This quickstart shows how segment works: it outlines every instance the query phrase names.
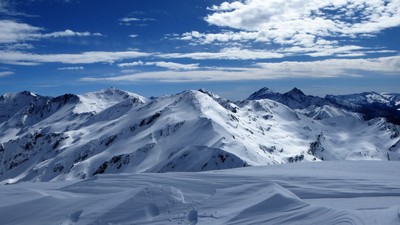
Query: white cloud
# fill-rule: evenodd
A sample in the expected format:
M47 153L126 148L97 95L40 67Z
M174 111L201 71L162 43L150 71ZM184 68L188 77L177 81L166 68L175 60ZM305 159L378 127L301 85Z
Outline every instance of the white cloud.
M130 38L135 38L139 36L140 35L134 34L129 35Z
M286 56L301 55L307 55L313 57L327 57L325 56L351 57L362 56L373 53L394 53L397 51L389 50L385 50L374 48L368 48L356 45L344 45L340 46L337 41L328 41L320 38L315 41L311 40L307 41L307 36L302 39L302 43L309 42L309 44L303 45L297 45L293 44L297 39L290 40L287 44L275 49L271 48L269 51L257 49L246 49L239 47L231 47L225 48L218 52L204 52L182 53L175 53L165 54L160 57L173 58L212 59L234 59L238 60L255 59L282 58ZM246 33L250 36L245 35L241 35L242 32L235 33L229 32L218 34L204 34L194 31L183 34L184 35L178 39L185 40L195 40L195 38L203 38L204 44L209 44L217 41L227 42L230 44L245 41L252 39L251 33Z
M342 46L335 46L325 45L325 46L303 47L296 46L288 48L284 48L279 51L281 51L287 54L295 54L300 53L311 56L312 57L318 57L335 55L340 54L351 54L355 52L353 51L362 51L366 50L363 47L359 46L352 45Z
M32 49L35 47L31 44L25 43L11 43L9 44L5 44L3 47L8 50L23 50Z
M43 63L52 63L75 64L80 64L103 63L113 63L120 60L137 58L142 57L146 57L151 55L150 53L146 53L134 51L111 52L99 51L85 52L74 54L36 54L28 53L13 51L0 51L0 63L16 65L37 65Z
M128 70L122 70L119 72L124 73L126 74L127 73L132 73L136 72L136 70L130 69Z
M32 26L32 25L11 20L0 20L0 44L21 43L19 42L29 41L48 38L73 37L101 36L103 35L99 33L93 33L85 31L86 32L78 32L68 29L64 31L60 31L48 33L43 33L44 29L39 27Z
M138 62L123 63L118 64L119 67L130 67L139 66L143 66L145 63L141 61L136 61Z
M241 72L231 72L215 70L214 71L208 70L199 70L197 71L168 71L152 72L148 72L136 73L136 74L111 77L96 78L90 77L82 78L81 81L95 82L104 81L109 81L120 82L122 81L127 82L144 81L155 80L161 82L199 82L212 81L235 80L244 80L243 75L245 75ZM255 78L252 75L246 78ZM261 77L257 78L261 80Z
M32 35L35 34L39 34L37 33L43 29L36 27L35 27L25 23L20 23L15 21L9 20L0 20L0 43L14 43L22 41L31 40L33 39Z
M268 71L273 71L273 74L280 76L297 76L304 77L311 76L322 77L326 76L330 77L349 76L363 76L367 72L373 72L383 74L389 74L396 75L400 73L400 56L396 56L392 57L371 58L363 59L331 59L307 62L301 62L291 61L276 63L258 63L255 65Z
M14 72L8 71L3 71L1 72L0 73L0 77L9 76L14 74Z
M133 24L131 23L134 23L138 25L146 25L142 23L144 23L150 21L155 21L155 19L151 18L145 18L129 17L124 17L118 20L121 22L118 24L123 25L124 25L128 26Z
M58 68L58 70L84 70L84 67L60 67L62 68Z
M240 60L250 60L261 59L282 58L285 56L284 54L271 51L259 50L255 50L236 48L225 48L218 52L201 52L183 53L179 53L159 54L158 56L162 58L189 58L198 60L213 59L219 59Z
M344 35L348 36L353 35L376 33L384 29L400 25L400 0L311 0L307 1L291 0L273 0L269 1L261 0L247 0L242 2L238 1L229 3L225 2L218 6L213 7L214 12L206 17L206 21L211 24L223 27L228 27L248 31L266 32L266 35L273 39L281 38L283 39L290 38L294 36L308 34L325 37L329 36Z
M155 66L169 69L176 70L194 70L199 69L199 64L185 64L170 62L161 61L153 62L148 62L136 61L138 62L125 63L121 63L117 65L120 67L125 67L144 66Z
M101 33L97 33L85 32L77 32L67 29L68 30L55 32L45 34L41 34L33 35L32 36L36 38L52 38L69 37L78 37L97 36L102 36L102 34Z
M96 77L90 77L82 78L81 81L94 82L108 81L121 82L129 82L155 80L161 82L194 82L217 81L252 80L259 80L300 77L314 77L318 78L348 76L365 76L366 73L374 73L374 75L398 75L400 72L400 55L393 57L386 57L367 59L332 59L308 62L289 62L267 63L257 63L252 66L247 68L227 67L214 68L210 67L192 71L170 71L150 72L140 72L128 75L98 78Z
M281 47L318 48L328 47L332 48L341 47L341 41L346 38L372 37L383 30L389 28L400 26L400 0L310 0L306 1L294 0L243 0L241 1L229 1L207 8L212 12L204 18L209 24L223 28L221 32L211 33L203 33L196 31L183 33L178 39L184 40L199 44L224 43L228 44L245 42L264 43L277 49ZM327 55L327 51L315 54ZM333 50L331 55L336 53Z
M157 62L150 62L150 64L152 64L158 67L161 67L174 70L194 70L199 69L199 64L183 64L171 62L159 61Z
M120 19L120 21L126 23L133 22L142 21L141 19L133 17L124 17Z

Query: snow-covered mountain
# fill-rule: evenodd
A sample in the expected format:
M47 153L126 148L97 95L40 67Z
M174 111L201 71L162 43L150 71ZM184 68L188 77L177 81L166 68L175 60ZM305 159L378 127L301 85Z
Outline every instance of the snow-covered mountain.
M381 117L394 124L400 125L400 94L396 94L384 93L380 94L375 92L367 92L356 94L334 96L336 95L328 95L324 98L304 94L301 90L294 88L290 91L282 94L280 93L274 92L267 88L263 88L252 94L247 100L251 100L270 99L281 103L293 109L301 109L318 119L324 118L333 115L338 115L338 109L358 113L362 116L364 120L368 120Z
M393 94L385 93L381 94L374 92L363 92L365 93L347 95L335 96L329 95L324 98L337 107L343 108L344 109L361 113L364 117L365 121L373 118L384 117L390 122L395 124L400 125L400 94Z
M199 171L306 161L337 160L400 160L400 143L399 126L389 121L385 114L368 118L355 107L347 107L350 103L354 105L366 104L363 100L357 101L342 96L321 98L306 95L296 88L285 94L274 93L265 88L252 95L249 99L238 102L232 102L205 90L189 91L150 100L135 94L111 88L97 92L80 95L69 94L54 98L42 96L28 92L5 94L0 97L0 183L13 183L21 181L42 181L86 178L99 174L135 172ZM382 96L398 107L398 95L384 94ZM371 97L373 103L382 99Z
M326 104L326 102L322 98L314 96L309 96L305 95L302 91L297 88L293 88L292 90L283 94L274 92L267 88L263 88L249 96L250 97L246 100L253 100L268 99L276 101L281 103L293 109L303 109L312 106L322 106Z

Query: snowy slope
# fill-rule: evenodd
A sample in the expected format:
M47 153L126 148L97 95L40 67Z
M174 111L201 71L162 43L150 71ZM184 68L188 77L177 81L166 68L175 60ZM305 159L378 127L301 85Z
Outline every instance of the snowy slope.
M113 88L109 88L98 92L92 92L81 95L79 95L80 103L74 108L74 113L79 113L77 114L88 112L99 113L104 110L125 100L130 99L135 99L139 102L143 103L147 101L147 99L139 95L132 93L127 92Z
M47 225L60 224L79 225L94 224L98 225L119 224L123 225L134 224L234 224L316 224L391 225L400 224L400 181L398 177L400 162L376 162L361 161L357 162L333 162L290 164L265 167L256 167L198 173L126 174L96 176L90 179L81 180L34 183L30 182L0 186L0 216L2 225L36 224Z
M303 161L342 160L400 160L399 127L380 117L366 121L361 114L333 105L319 105L310 100L298 89L289 93L293 102L304 100L309 106L292 109L286 105L270 99L248 100L234 103L204 90L183 92L150 100L134 94L112 88L96 92L79 95L66 95L54 98L25 93L13 94L17 96L26 96L24 101L3 101L7 111L1 111L0 118L5 118L0 125L0 183L14 183L24 181L36 181L67 180L79 178L87 178L100 174L183 171L200 171L298 162Z

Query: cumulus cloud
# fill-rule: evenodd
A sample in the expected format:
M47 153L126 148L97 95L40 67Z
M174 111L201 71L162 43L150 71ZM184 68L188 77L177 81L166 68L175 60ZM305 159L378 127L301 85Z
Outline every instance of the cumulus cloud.
M366 59L331 59L309 62L293 61L289 61L273 63L257 63L248 68L229 68L231 67L200 68L194 71L170 71L148 72L142 72L126 75L100 78L92 77L81 78L81 81L93 82L110 81L120 82L123 81L141 81L156 80L162 82L192 82L215 81L253 80L260 80L299 77L316 77L320 78L329 77L354 76L365 76L366 73L373 73L381 75L398 75L400 72L400 56L386 57Z
M69 29L62 31L53 32L49 33L43 33L44 29L39 27L36 27L26 23L19 22L12 20L0 20L0 44L18 43L20 42L29 41L48 38L75 37L100 36L103 34L99 33L93 33L85 31L86 32L79 32L73 31Z
M227 1L208 8L212 12L204 18L209 24L223 28L220 32L212 33L203 33L196 31L183 33L178 39L189 41L199 44L223 43L242 42L263 43L272 46L293 46L305 48L322 47L327 46L333 48L341 45L341 41L348 38L372 37L383 30L400 25L400 0L310 0L306 1L292 0L244 0L242 1Z
M194 70L199 69L199 64L184 64L172 62L159 61L155 62L148 62L136 61L138 62L125 63L121 63L117 65L120 67L125 67L144 66L155 66L169 69L176 70Z
M400 2L397 0L312 0L307 1L289 0L274 0L270 1L258 0L247 0L242 3L238 1L229 3L225 2L218 6L213 7L214 12L206 17L207 22L214 25L233 28L248 31L264 32L266 39L279 39L283 40L298 35L310 34L316 37L326 37L339 35L346 36L377 33L384 29L400 25Z
M113 63L117 61L142 57L146 57L151 55L150 53L146 53L134 51L110 52L101 51L97 51L85 52L74 54L37 54L27 53L15 51L0 51L0 63L16 65L36 65L44 63L52 63L75 64L80 64L103 63Z

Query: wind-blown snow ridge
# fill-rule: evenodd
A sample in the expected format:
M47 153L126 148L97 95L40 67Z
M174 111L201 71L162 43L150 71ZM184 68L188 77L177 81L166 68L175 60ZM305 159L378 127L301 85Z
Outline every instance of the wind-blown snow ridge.
M283 94L275 93L265 88L252 95L248 100L233 102L205 90L187 91L150 100L135 94L112 88L80 95L68 94L54 98L42 96L28 92L5 94L0 97L0 183L13 183L23 181L42 181L87 178L101 174L131 172L135 173L146 172L201 171L297 162L304 161L341 160L399 160L400 133L396 118L398 94L387 94L365 93L348 96L329 96L322 98L305 95L299 88Z

